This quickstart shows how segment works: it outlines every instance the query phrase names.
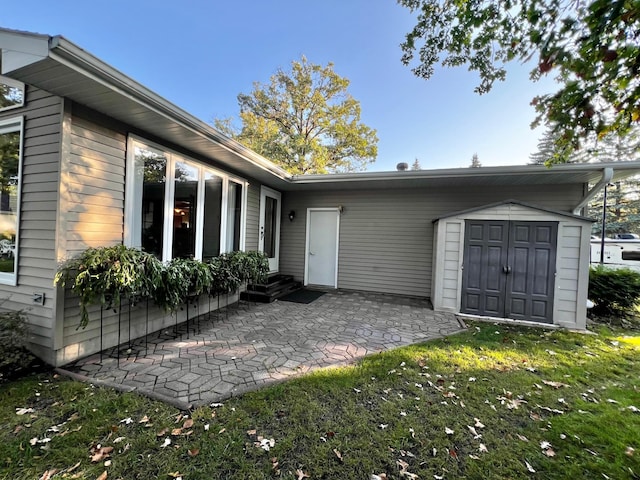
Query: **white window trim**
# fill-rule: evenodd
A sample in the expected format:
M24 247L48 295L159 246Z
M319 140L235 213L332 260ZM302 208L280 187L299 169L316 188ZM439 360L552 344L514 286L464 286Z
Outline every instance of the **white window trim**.
M199 177L197 199L199 207L196 212L196 223L199 227L196 232L195 259L202 260L204 213L204 177L205 171L221 178L223 191L221 204L220 239L220 254L228 252L226 238L227 227L228 187L230 181L242 186L240 230L240 236L239 249L243 251L245 247L248 189L249 181L231 174L193 158L186 156L160 144L130 133L127 140L126 177L125 182L125 206L124 245L140 249L140 245L135 245L134 232L131 223L135 216L136 209L141 207L134 202L135 184L132 174L135 164L135 146L160 151L165 154L167 161L167 168L164 209L163 244L162 260L166 262L172 259L172 240L173 234L172 223L166 220L173 217L173 205L175 189L175 166L177 162L189 163L197 168Z
M24 117L20 116L2 120L0 120L0 134L16 132L19 132L20 137L18 165L18 178L17 201L18 208L16 215L16 231L14 261L14 273L0 272L0 284L13 286L17 285L18 270L19 264L19 255L21 214L22 206L21 201L23 160L24 138Z
M5 107L0 107L0 112L2 112L17 108L23 107L25 103L25 98L26 94L25 89L25 84L5 76L0 75L0 82L14 88L19 88L22 92L22 99L21 103Z

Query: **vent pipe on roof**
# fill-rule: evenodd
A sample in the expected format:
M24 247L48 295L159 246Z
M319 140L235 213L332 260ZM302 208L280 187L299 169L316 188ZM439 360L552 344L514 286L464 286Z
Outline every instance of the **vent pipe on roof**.
M408 170L409 166L408 163L402 162L400 163L398 163L396 167L397 171L404 171Z
M573 215L579 215L582 208L588 204L602 188L610 182L613 177L614 171L612 167L607 167L603 169L601 178L598 182L585 196L580 202L573 210Z

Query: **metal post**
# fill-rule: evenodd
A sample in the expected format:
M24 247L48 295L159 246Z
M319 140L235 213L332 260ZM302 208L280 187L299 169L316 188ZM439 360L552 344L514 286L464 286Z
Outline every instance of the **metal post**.
M605 242L606 222L606 218L607 196L607 190L608 184L605 184L604 188L603 201L602 225L601 240L600 265L604 264L604 256Z

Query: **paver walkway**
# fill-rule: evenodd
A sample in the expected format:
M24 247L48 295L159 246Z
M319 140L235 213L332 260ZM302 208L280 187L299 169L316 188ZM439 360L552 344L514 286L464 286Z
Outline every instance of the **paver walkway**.
M242 303L237 307L232 305L227 313L204 315L197 326L192 320L188 337L184 323L177 334L164 332L150 336L147 343L139 341L130 354L117 359L112 355L94 355L66 368L71 371L95 379L130 388L183 406L216 402L276 381L323 367L351 362L367 355L389 349L447 335L462 329L454 314L434 312L425 300L358 292L333 291L328 293L308 305L279 301L269 304Z

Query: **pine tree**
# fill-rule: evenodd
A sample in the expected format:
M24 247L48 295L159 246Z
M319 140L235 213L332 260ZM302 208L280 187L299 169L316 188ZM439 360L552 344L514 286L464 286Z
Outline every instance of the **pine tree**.
M478 168L482 166L480 161L479 161L477 153L474 153L471 160L470 168Z
M411 167L411 170L415 171L420 170L422 169L419 161L416 157Z

